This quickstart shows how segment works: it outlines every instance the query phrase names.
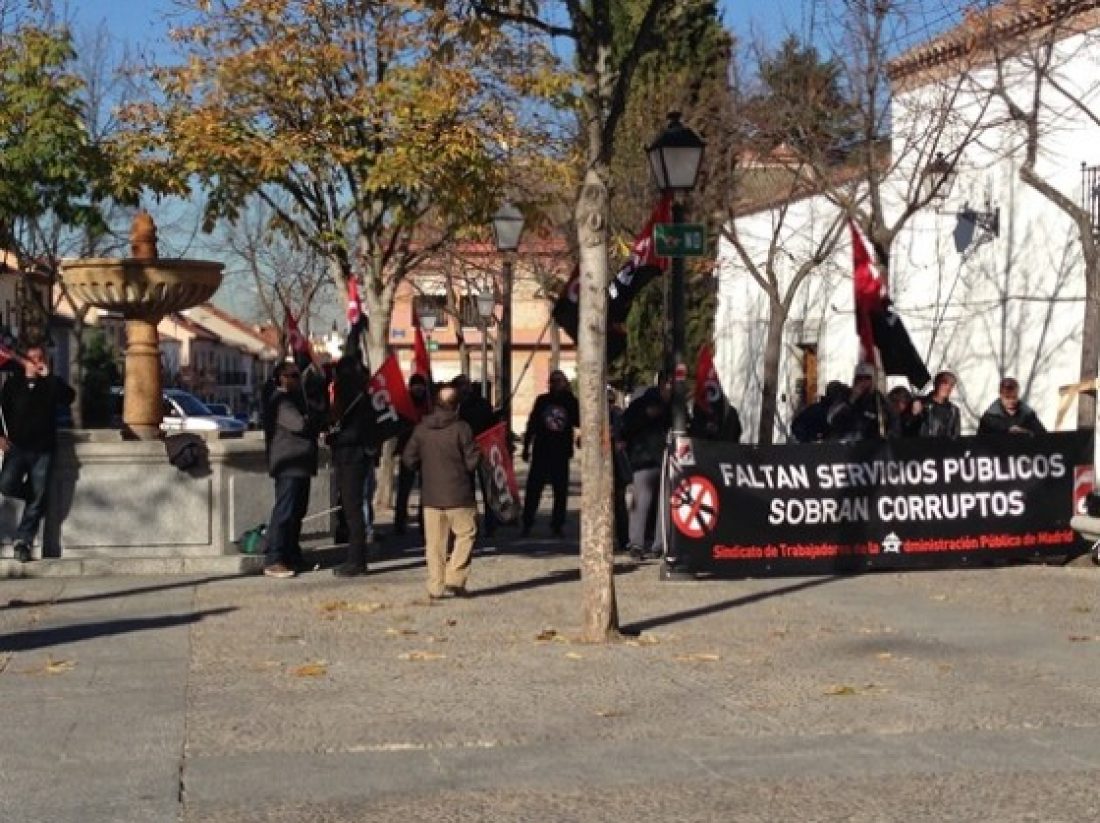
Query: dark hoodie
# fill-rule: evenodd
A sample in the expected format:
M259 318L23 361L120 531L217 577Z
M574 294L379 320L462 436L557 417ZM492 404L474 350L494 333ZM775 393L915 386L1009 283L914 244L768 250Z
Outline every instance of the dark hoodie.
M458 417L457 411L437 408L416 426L402 454L402 461L407 468L420 471L422 480L421 493L422 505L430 508L441 509L474 507L475 499L472 472L476 469L480 460L480 452L473 438L470 426Z
M1021 400L1015 414L1010 416L999 397L981 417L977 434L995 434L1018 433L1009 431L1014 427L1018 427L1030 435L1044 434L1046 430L1034 410Z

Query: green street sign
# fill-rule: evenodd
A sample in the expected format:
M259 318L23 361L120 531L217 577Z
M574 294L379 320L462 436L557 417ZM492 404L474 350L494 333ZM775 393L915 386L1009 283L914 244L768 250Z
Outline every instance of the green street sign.
M435 352L439 350L439 344L433 340L429 340L427 343L427 348L429 352Z
M685 257L706 256L706 227L701 224L654 224L654 239L657 255L665 257Z

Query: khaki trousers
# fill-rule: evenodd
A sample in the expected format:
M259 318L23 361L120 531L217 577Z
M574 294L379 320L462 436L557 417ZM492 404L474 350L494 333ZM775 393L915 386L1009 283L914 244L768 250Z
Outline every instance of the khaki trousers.
M423 512L426 543L426 558L428 573L428 593L434 597L442 596L446 587L465 587L468 578L472 551L477 532L476 515L476 506L444 509L425 507ZM449 558L446 553L451 532L455 536L454 545Z

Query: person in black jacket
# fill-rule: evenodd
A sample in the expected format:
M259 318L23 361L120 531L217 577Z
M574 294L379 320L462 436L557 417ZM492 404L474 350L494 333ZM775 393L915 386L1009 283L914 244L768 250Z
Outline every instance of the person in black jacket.
M827 384L825 393L819 400L807 406L797 413L791 424L791 436L797 443L816 443L829 439L832 433L829 423L829 414L834 406L844 401L850 391L850 387L840 381L831 381Z
M729 401L724 394L720 394L717 399L711 401L709 410L693 400L691 419L688 429L688 434L693 437L726 442L739 443L742 435L742 426L737 409Z
M364 494L367 472L371 467L367 449L370 444L373 417L366 391L367 376L359 358L353 355L345 355L336 364L328 442L333 466L333 482L339 494L340 505L346 527L348 547L345 562L333 569L335 575L345 577L360 575L367 571L366 543L368 527L364 515Z
M57 376L50 374L45 349L35 344L27 349L22 371L9 376L0 393L0 425L0 450L3 454L3 465L0 471L0 494L23 499L25 504L16 532L13 548L16 559L24 563L31 559L31 551L45 508L52 460L56 442L57 418L58 407L71 405L75 396L73 389Z
M959 408L949 399L957 383L957 378L949 371L941 371L934 377L933 390L922 402L920 435L924 437L942 437L956 440L961 434L961 416Z
M920 400L914 400L912 393L906 386L898 386L888 391L887 398L891 412L889 436L894 437L910 438L919 436L922 422L922 405Z
M979 423L978 434L1012 434L1031 435L1044 434L1046 430L1034 410L1019 398L1019 383L1013 377L1005 377L1000 381L998 398L982 416Z
M657 501L661 469L671 422L671 381L662 378L658 385L648 389L628 406L623 419L622 433L627 445L627 455L632 471L633 498L629 523L629 551L637 560L660 553L657 546L647 547L647 528Z
M564 372L555 369L549 376L549 391L538 396L529 417L523 440L522 459L530 463L524 503L522 535L529 536L538 509L542 492L547 483L551 484L553 495L551 526L553 536L562 536L566 512L569 477L569 464L574 450L574 431L579 425L579 406Z
M416 486L419 476L419 472L406 466L402 461L398 461L399 465L396 498L394 510L393 530L396 535L403 535L407 529L409 500L412 489ZM426 378L420 374L413 374L408 381L408 393L420 413L421 418L431 411L431 397ZM397 438L395 454L402 454L414 430L414 424L407 424L406 428ZM422 509L419 520L423 530Z
M264 574L269 577L288 578L295 576L303 561L299 544L302 522L307 510L312 475L316 475L318 463L319 400L308 402L301 385L302 375L296 363L287 361L279 364L274 373L275 387L265 408L264 427L269 473L274 478L275 500L268 524Z

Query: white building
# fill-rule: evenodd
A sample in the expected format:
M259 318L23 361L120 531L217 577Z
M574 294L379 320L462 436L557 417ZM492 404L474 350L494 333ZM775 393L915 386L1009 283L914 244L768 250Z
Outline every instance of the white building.
M1050 430L1059 416L1060 388L1080 381L1080 331L1084 309L1083 265L1076 226L1063 211L1020 179L1020 168L1025 158L1025 131L1008 117L1006 104L991 91L1000 72L1009 97L1027 112L1035 89L1034 53L1048 40L1053 46L1048 82L1041 84L1037 175L1075 205L1087 194L1082 167L1100 165L1100 129L1091 118L1100 111L1100 4L1094 0L1012 1L900 57L890 68L895 90L890 119L894 128L891 176L883 189L890 220L913 198L905 192L919 182L934 148L924 141L946 89L951 94L950 120L936 148L956 159L957 176L942 207L922 209L907 221L891 250L890 289L897 309L932 373L947 368L960 376L956 398L963 410L964 430L972 429L995 396L999 377L1013 375ZM808 383L822 391L828 380L849 381L858 351L852 310L851 249L846 231L831 256L798 292L784 336L777 431L781 439L800 404L799 387ZM722 240L718 253L717 365L728 392L743 414L748 438L755 440L767 302L729 242ZM786 258L780 267L788 277L839 211L824 196L788 203L780 246ZM781 211L771 207L738 217L737 230L755 257L763 257ZM1065 407L1061 429L1075 427L1076 404ZM999 234L992 233L992 217L999 218Z

